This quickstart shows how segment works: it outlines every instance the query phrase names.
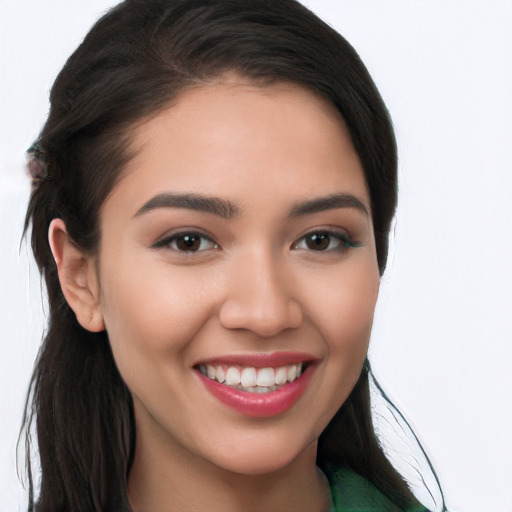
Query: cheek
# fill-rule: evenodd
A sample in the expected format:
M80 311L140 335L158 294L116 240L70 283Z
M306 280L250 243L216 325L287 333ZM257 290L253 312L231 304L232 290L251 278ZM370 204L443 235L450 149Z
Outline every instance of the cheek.
M354 265L339 272L329 283L325 282L326 291L321 302L321 307L316 306L315 315L315 323L325 341L328 354L325 370L325 385L330 391L332 410L332 415L350 393L358 378L367 353L371 332L375 307L377 299L380 279L376 265Z
M331 312L333 316L329 324L330 334L330 338L332 341L333 349L350 350L357 352L360 350L366 351L371 332L378 288L374 289L369 289L345 290L339 294L337 300L333 300Z
M105 265L103 273L101 303L106 326L115 359L121 373L140 373L143 364L146 372L163 365L170 359L180 359L185 348L204 322L210 307L206 298L208 294L203 290L198 288L197 282L190 282L188 274L174 271L172 277L164 265L145 265L138 261L123 261L118 264L114 266Z
M352 351L356 353L361 350L366 352L372 326L374 312L378 295L380 278L377 267L373 259L367 261L355 261L353 265L340 268L339 272L333 273L323 280L317 279L317 293L315 310L319 319L318 324L319 328L323 330L331 351Z

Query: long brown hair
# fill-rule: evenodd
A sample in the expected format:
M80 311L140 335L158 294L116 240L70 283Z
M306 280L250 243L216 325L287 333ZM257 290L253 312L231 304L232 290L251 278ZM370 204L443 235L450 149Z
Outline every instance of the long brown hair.
M31 226L31 241L35 258L46 283L49 300L49 324L33 374L23 422L29 452L31 424L35 421L41 466L40 493L35 497L32 476L29 482L29 510L41 512L78 511L128 511L127 482L136 439L131 396L117 370L106 333L92 333L81 328L63 296L47 238L49 225L53 218L63 218L70 238L84 251L94 254L100 241L99 210L131 157L128 150L132 125L169 105L185 88L207 83L226 71L234 71L261 86L284 81L297 83L319 94L336 107L344 119L361 162L370 194L379 268L382 275L386 265L389 231L397 200L397 159L395 138L388 112L367 70L352 47L341 36L295 0L125 0L99 20L60 72L52 89L50 114L36 142L29 151L34 179L24 230ZM347 465L370 480L399 507L405 508L416 501L410 490L383 453L372 426L368 378L369 366L367 362L353 391L319 439L318 464L321 468Z

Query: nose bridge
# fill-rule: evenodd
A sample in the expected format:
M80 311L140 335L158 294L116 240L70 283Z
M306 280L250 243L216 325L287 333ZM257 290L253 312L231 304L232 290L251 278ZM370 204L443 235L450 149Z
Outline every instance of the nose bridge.
M298 298L294 296L292 283L281 257L270 250L259 248L251 251L238 261L229 278L228 292L220 312L221 323L227 328L245 329L250 330L263 337L272 336L287 328L296 328L302 323L302 312Z

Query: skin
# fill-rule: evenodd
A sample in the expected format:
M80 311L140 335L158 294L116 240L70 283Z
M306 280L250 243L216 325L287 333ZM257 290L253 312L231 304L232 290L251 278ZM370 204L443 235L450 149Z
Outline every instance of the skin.
M343 121L324 100L291 83L258 87L232 75L213 84L184 92L174 105L134 128L133 143L136 154L101 210L102 245L97 256L84 255L68 240L62 220L52 221L50 238L64 293L82 326L92 331L107 329L117 365L133 396L137 431L135 458L129 478L129 494L135 511L320 511L329 507L326 482L315 466L317 439L354 386L366 356L379 283L369 196L361 166ZM204 387L193 366L210 358L236 354L302 351L318 360L311 381L298 401L286 412L267 418L251 418L219 402ZM238 210L233 219L181 207L161 207L139 213L144 204L158 193L195 193L229 201ZM366 209L346 205L290 217L295 205L334 194L354 196ZM333 235L326 250L313 250L306 244L305 234L332 229L353 240L355 247L346 247ZM174 233L194 231L207 235L196 252L180 251L175 241L154 246Z

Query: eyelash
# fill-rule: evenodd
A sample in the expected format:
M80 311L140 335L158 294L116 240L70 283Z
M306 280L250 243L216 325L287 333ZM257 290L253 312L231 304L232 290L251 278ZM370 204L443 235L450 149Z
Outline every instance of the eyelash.
M353 241L350 237L345 234L335 230L325 229L315 229L301 236L292 246L293 249L298 250L307 250L313 252L343 252L351 248L355 248L360 246L357 242ZM327 248L317 249L309 247L298 247L302 243L307 244L307 237L318 237L319 246L323 240L327 240L328 245ZM329 247L334 240L338 244L334 247Z
M338 231L326 229L315 229L303 235L295 242L291 245L293 250L304 250L314 252L343 252L351 248L359 247L359 244L355 242L345 234ZM191 230L178 232L164 238L153 245L152 248L169 248L180 253L191 254L219 248L219 246L212 237L200 232ZM321 247L323 242L327 240L327 246L320 248L314 248L307 246L309 236L319 246ZM199 240L199 246L194 249L189 248ZM335 241L335 247L328 247ZM179 247L180 241L186 247ZM304 243L307 247L299 247ZM205 243L210 246L204 248Z
M209 236L203 233L196 231L182 231L164 238L153 245L152 248L169 248L174 251L189 254L200 252L209 249L218 249L219 245ZM199 240L200 244L198 248L194 250L192 250L185 248L181 248L177 245L180 241L186 244L193 242L194 239ZM200 248L205 242L211 244L211 246L206 248Z

